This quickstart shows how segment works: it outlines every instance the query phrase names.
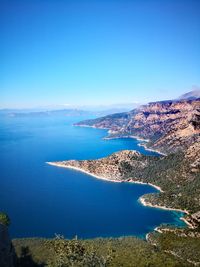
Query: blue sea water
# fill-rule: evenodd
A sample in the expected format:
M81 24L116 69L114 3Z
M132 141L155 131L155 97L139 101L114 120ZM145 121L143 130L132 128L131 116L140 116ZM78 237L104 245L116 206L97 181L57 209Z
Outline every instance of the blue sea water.
M141 237L162 223L183 226L184 222L179 219L182 213L141 206L137 199L145 193L157 192L154 188L146 185L106 182L80 172L48 165L44 162L72 159L93 159L106 156L114 152L125 149L134 149L146 154L155 155L156 153L147 151L142 147L138 146L139 142L134 139L125 139L103 140L108 131L89 128L74 127L72 123L86 118L80 117L52 116L30 117L5 117L1 116L0 122L0 210L8 213L11 219L10 233L12 237L53 237L56 232L70 238L76 235L81 238L102 237L111 237L134 235Z

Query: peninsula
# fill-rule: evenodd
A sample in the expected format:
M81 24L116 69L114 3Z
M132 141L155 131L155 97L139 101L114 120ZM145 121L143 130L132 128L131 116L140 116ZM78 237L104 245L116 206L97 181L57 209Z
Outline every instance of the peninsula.
M145 139L145 143L141 144L149 149L158 150L163 153L160 157L143 155L139 152L126 150L117 152L105 158L94 160L72 160L57 162L47 162L49 164L61 167L71 168L85 172L98 178L116 182L128 182L145 183L155 187L161 192L154 194L147 194L140 199L143 204L157 207L181 210L187 213L186 220L190 226L195 227L199 226L199 218L193 215L200 213L200 98L190 100L175 100L156 102L150 103L128 112L106 116L101 118L79 122L75 126L83 126L108 129L109 133L108 138L119 138L136 136L140 139Z

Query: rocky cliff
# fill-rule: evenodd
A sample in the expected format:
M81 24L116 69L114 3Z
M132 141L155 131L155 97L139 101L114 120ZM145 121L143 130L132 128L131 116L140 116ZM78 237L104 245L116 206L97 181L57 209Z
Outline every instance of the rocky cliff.
M159 157L146 156L134 151L121 151L113 154L105 158L94 160L86 160L78 161L74 160L50 163L50 164L58 166L78 169L102 178L114 181L136 181L153 184L161 188L163 192L156 194L152 194L145 196L146 202L156 205L179 209L187 209L190 214L199 212L200 208L200 99L188 100L182 100L155 102L150 103L129 112L115 114L92 120L85 121L75 124L78 126L85 126L108 129L110 138L134 136L150 140L144 144L154 149L158 149L167 155Z
M200 98L194 100L166 101L150 103L132 111L124 113L115 114L93 120L89 120L78 123L79 126L87 126L108 129L110 138L129 136L136 136L150 140L147 145L154 149L158 149L168 154L166 156L158 157L146 156L134 151L121 151L113 154L106 158L95 160L70 161L56 162L52 164L63 167L72 167L106 179L118 181L137 181L154 184L165 191L159 194L154 194L147 197L148 202L154 204L159 203L159 205L174 208L186 209L191 213L199 211L200 207Z
M83 121L76 124L78 126L87 126L99 128L105 128L109 130L110 137L131 136L133 135L147 139L150 141L147 145L155 149L158 149L163 152L168 153L174 152L180 150L186 149L199 142L200 128L200 99L196 99L194 100L185 100L153 102L138 108L129 112L110 115L108 116L92 120Z

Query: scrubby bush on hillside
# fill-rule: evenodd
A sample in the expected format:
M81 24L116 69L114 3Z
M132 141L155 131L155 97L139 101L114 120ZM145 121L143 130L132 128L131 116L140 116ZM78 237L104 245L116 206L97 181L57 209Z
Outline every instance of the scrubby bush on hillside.
M2 212L0 212L0 223L4 225L9 226L10 222L10 220L7 214L6 214Z

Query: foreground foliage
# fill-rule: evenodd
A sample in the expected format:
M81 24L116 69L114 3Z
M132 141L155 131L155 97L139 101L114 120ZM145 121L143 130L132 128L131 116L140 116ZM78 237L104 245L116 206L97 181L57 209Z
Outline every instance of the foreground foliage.
M150 237L152 243L157 246L160 250L165 251L168 253L172 254L186 262L192 263L197 266L200 266L200 236L196 237L194 235L190 237L188 232L186 236L180 230L180 234L178 230L177 229L177 233L175 232L168 232L160 234L158 233L152 233ZM191 233L192 235L192 230Z
M4 225L9 226L10 224L10 220L7 214L6 214L2 212L0 212L0 223Z
M96 251L92 245L90 246L84 246L84 244L75 238L76 239L68 240L64 239L64 237L60 235L56 235L56 238L51 240L47 240L45 245L47 249L51 251L52 255L54 255L54 257L50 258L48 261L48 266L51 267L63 267L84 266L91 267L95 266L100 267L106 267L112 259L112 250L107 251L107 255L100 255L102 256L97 255Z
M200 207L200 169L193 173L191 170L191 162L186 158L182 152L179 152L163 157L142 156L141 162L148 161L147 167L141 170L133 167L125 162L121 162L121 172L123 176L122 179L130 179L133 177L135 177L143 182L150 183L161 187L164 192L156 194L150 194L145 196L145 199L152 204L174 208L182 209L183 210L185 209L192 213L199 211Z
M102 267L106 266L111 267L176 267L192 266L194 265L167 253L159 247L155 247L143 240L132 237L109 239L103 239L79 240L75 239L71 240L66 240L61 237L57 237L56 239L16 239L12 241L19 259L18 266L23 267L27 266L41 267L45 266L62 267L75 266L91 267L89 266L98 267ZM28 266L26 262L20 259L25 257L23 253L25 247L28 252L29 262Z

